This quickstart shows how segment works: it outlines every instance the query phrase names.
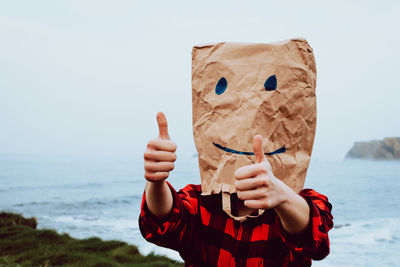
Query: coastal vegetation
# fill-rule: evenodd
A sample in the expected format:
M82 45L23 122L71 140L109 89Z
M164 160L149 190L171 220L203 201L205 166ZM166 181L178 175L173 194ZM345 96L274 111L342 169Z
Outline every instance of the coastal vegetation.
M35 218L25 218L18 214L0 212L0 266L41 266L45 267L56 266L105 266L183 266L183 264L172 260L166 257L150 254L146 256L140 254L137 247L123 242L114 240L108 241L104 241L96 237L84 239L76 239L71 237L67 234L60 234L53 230L47 229L37 229L37 222Z

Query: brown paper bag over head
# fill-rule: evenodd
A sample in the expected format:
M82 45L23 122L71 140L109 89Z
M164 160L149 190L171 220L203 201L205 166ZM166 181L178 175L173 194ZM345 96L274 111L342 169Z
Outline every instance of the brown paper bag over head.
M294 39L270 44L219 43L210 45L194 46L192 53L192 94L194 139L198 152L202 191L202 195L223 194L223 210L238 221L246 218L233 216L230 207L230 194L235 193L234 172L240 167L254 163L253 138L259 133L263 138L263 149L275 175L298 193L303 187L314 141L316 122L316 67L312 49L305 39ZM259 215L264 211L260 210Z

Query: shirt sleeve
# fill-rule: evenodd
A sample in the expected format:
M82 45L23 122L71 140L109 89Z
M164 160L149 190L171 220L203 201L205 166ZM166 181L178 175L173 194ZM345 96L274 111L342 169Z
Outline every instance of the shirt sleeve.
M141 212L139 218L139 226L142 236L148 241L160 246L173 249L179 251L183 239L191 234L193 222L192 224L191 222L195 217L198 211L198 195L193 185L189 185L178 192L167 182L173 197L173 205L170 213L165 218L159 218L152 214L147 205L145 192L143 195L141 207Z
M329 254L330 248L328 232L333 226L333 217L331 213L332 206L328 201L327 197L311 189L304 189L298 194L306 200L310 208L310 219L309 224L303 232L298 234L291 234L285 231L281 224L281 235L283 240L287 246L293 249L298 253L313 259L316 260L320 260L324 258Z

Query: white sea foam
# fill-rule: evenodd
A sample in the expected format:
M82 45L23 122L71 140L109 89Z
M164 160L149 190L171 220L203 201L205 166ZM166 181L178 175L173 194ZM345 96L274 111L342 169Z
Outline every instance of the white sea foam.
M346 226L332 229L330 233L331 249L331 253L325 261L321 262L315 262L314 266L378 266L396 266L400 257L394 253L400 249L400 218L380 218L364 221L355 221L351 222Z
M351 244L357 246L374 246L380 243L385 242L397 242L400 234L400 218L383 218L379 219L372 219L368 221L359 221L351 222L349 226L342 227L338 229L335 229L331 232L332 238L336 243Z
M52 218L56 222L60 222L65 223L72 224L78 227L86 227L93 226L110 228L116 231L120 231L128 229L133 229L137 230L139 226L137 220L121 219L107 219L94 217L82 216L60 216Z

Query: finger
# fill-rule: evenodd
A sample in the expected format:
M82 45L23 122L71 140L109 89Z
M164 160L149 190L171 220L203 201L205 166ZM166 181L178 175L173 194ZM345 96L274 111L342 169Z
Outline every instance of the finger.
M157 116L157 120L159 131L159 138L164 139L165 139L169 140L170 138L168 132L168 125L166 117L164 113L162 112L158 112L156 118Z
M152 182L160 181L164 179L168 178L169 174L169 172L152 172L146 171L145 174L145 179Z
M240 180L235 182L235 186L236 190L240 191L244 191L251 190L261 187L266 187L268 186L268 182L265 178L261 177L255 177L257 178L252 178Z
M257 163L259 164L256 164L244 166L236 170L234 174L235 179L240 180L249 178L253 178L257 176L259 174L267 171L265 164L261 163Z
M256 135L253 140L253 146L254 154L256 159L256 163L259 163L265 160L265 157L262 145L262 139L261 135Z
M245 200L244 203L245 206L252 209L261 209L265 208L265 200L263 199L251 199L249 200Z
M265 187L260 187L262 188L257 188L253 190L241 191L237 191L237 195L239 199L243 200L256 199L262 198L266 196L267 192Z
M149 150L150 149L161 151L174 152L175 152L177 147L175 143L173 141L161 139L157 138L150 141L149 142L147 146Z
M156 150L149 150L144 153L144 159L147 160L159 162L157 161L163 161L174 162L176 159L176 154L173 152L162 151Z
M170 162L157 162L147 161L144 163L144 167L146 171L151 172L168 172L173 170L174 168L174 163Z

